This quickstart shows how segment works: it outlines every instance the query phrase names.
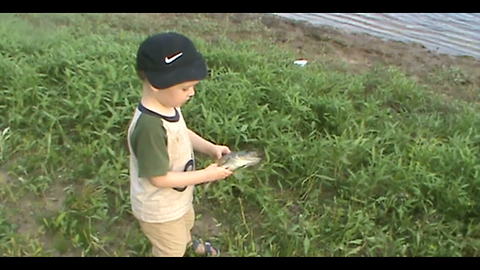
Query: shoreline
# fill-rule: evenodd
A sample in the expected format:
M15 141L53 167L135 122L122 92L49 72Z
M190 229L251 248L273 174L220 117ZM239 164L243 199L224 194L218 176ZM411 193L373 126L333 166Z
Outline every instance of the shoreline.
M445 23L440 21L436 22L432 21L434 17L439 15L424 13L418 14L424 19L416 18L415 14L409 13L392 14L390 13L355 13L351 14L351 19L348 19L349 15L344 13L310 13L303 15L303 13L267 13L298 22L306 22L318 27L330 27L340 32L344 32L348 34L352 34L356 33L369 35L373 37L388 41L396 41L408 44L416 43L426 47L426 49L434 53L462 57L472 57L480 61L480 54L479 47L472 43L472 26L474 19L469 19L465 13L465 22L464 37L461 31L457 26L463 17L461 14L454 13L445 17L446 22L452 20L452 26L442 26L436 27L434 23L441 24ZM442 37L441 27L446 31ZM402 28L401 24L407 24ZM431 26L427 26L430 22ZM461 39L465 37L465 41Z

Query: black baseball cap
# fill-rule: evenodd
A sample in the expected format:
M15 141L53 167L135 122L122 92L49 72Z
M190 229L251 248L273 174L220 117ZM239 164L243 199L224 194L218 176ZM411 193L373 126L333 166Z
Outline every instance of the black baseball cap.
M200 80L205 79L208 73L206 64L204 58L196 49L192 41L184 35L173 32L167 32L153 35L144 40L139 47L137 54L137 61L136 66L138 71L143 71L151 85L160 89L164 89L183 82L195 80Z

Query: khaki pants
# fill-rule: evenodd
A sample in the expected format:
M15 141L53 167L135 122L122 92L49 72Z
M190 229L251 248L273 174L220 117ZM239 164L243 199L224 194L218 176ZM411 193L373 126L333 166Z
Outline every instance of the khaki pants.
M140 225L143 232L145 234L152 244L152 254L156 257L181 257L185 254L187 246L191 241L191 229L193 228L195 216L193 206L186 214L179 219L163 223L149 223L139 220Z

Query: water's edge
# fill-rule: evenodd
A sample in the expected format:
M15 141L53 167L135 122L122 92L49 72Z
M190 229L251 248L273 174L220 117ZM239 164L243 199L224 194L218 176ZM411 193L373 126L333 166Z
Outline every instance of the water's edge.
M341 13L271 13L277 16L298 21L304 21L316 26L323 25L329 26L343 31L350 32L366 33L383 39L422 44L427 48L432 51L458 56L472 56L480 60L480 14L437 14L433 13L429 14L417 14L389 13L384 14L362 13L345 14Z

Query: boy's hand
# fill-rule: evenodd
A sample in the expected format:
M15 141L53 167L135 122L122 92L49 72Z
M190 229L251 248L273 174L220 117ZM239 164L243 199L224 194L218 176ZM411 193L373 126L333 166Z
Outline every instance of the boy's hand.
M204 169L206 171L207 171L210 176L211 181L214 181L224 179L231 175L234 172L222 167L219 167L215 162Z
M231 151L228 146L220 145L214 145L211 149L211 156L215 159L220 159L223 155L228 154L231 152Z

